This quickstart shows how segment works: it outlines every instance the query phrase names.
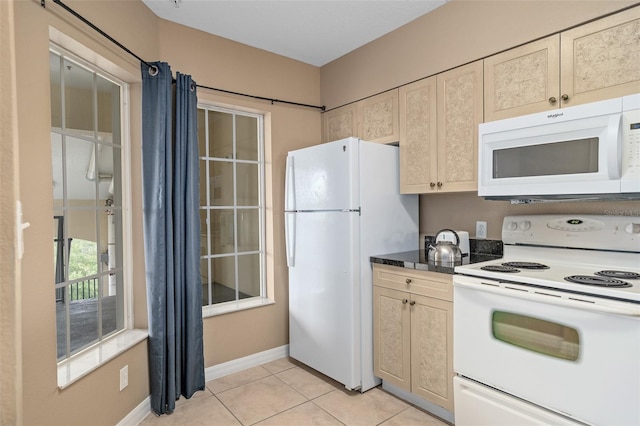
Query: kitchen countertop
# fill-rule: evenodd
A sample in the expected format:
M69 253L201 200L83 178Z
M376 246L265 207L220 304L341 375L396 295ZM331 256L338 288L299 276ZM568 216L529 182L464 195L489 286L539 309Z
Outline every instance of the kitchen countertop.
M420 270L443 273L450 274L454 274L454 267L436 265L427 261L427 250L415 250L404 252L381 255L371 256L370 261L374 263ZM472 253L470 256L470 263L474 263L497 259L501 257L496 255Z

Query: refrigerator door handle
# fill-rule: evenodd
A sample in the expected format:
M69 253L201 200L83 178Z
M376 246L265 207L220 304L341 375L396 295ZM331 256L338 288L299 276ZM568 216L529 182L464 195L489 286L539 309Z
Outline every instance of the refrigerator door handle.
M295 199L294 164L294 157L290 156L287 156L286 161L285 191L285 211L294 211L296 206Z
M287 267L295 267L295 252L296 230L296 213L285 213L285 242L287 261Z

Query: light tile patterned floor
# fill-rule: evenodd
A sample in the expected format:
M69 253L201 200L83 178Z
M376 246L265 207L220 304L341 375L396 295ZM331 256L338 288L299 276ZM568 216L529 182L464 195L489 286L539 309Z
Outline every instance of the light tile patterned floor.
M447 426L448 424L378 388L363 393L348 391L340 384L289 358L284 358L208 382L204 391L196 393L190 400L181 399L177 403L175 411L171 415L156 416L150 413L139 426L172 425L234 425L287 426L328 425L367 426L371 425L396 426Z

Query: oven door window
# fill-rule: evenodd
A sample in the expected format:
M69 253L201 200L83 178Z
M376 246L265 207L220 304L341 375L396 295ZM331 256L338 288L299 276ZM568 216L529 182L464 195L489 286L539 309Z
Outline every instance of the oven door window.
M492 333L494 338L511 345L556 358L574 361L578 360L580 349L580 341L578 331L573 328L557 323L532 317L504 311L493 311L492 316Z

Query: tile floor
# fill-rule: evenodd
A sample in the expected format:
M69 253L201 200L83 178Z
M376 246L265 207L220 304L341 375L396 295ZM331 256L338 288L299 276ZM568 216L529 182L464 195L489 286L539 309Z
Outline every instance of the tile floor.
M379 387L364 393L349 392L340 384L289 358L283 358L278 360L255 367L208 382L204 391L196 393L189 401L183 398L177 402L175 411L171 415L156 416L150 413L139 426L172 425L269 425L285 426L328 425L443 426L448 424L407 403L384 391Z

